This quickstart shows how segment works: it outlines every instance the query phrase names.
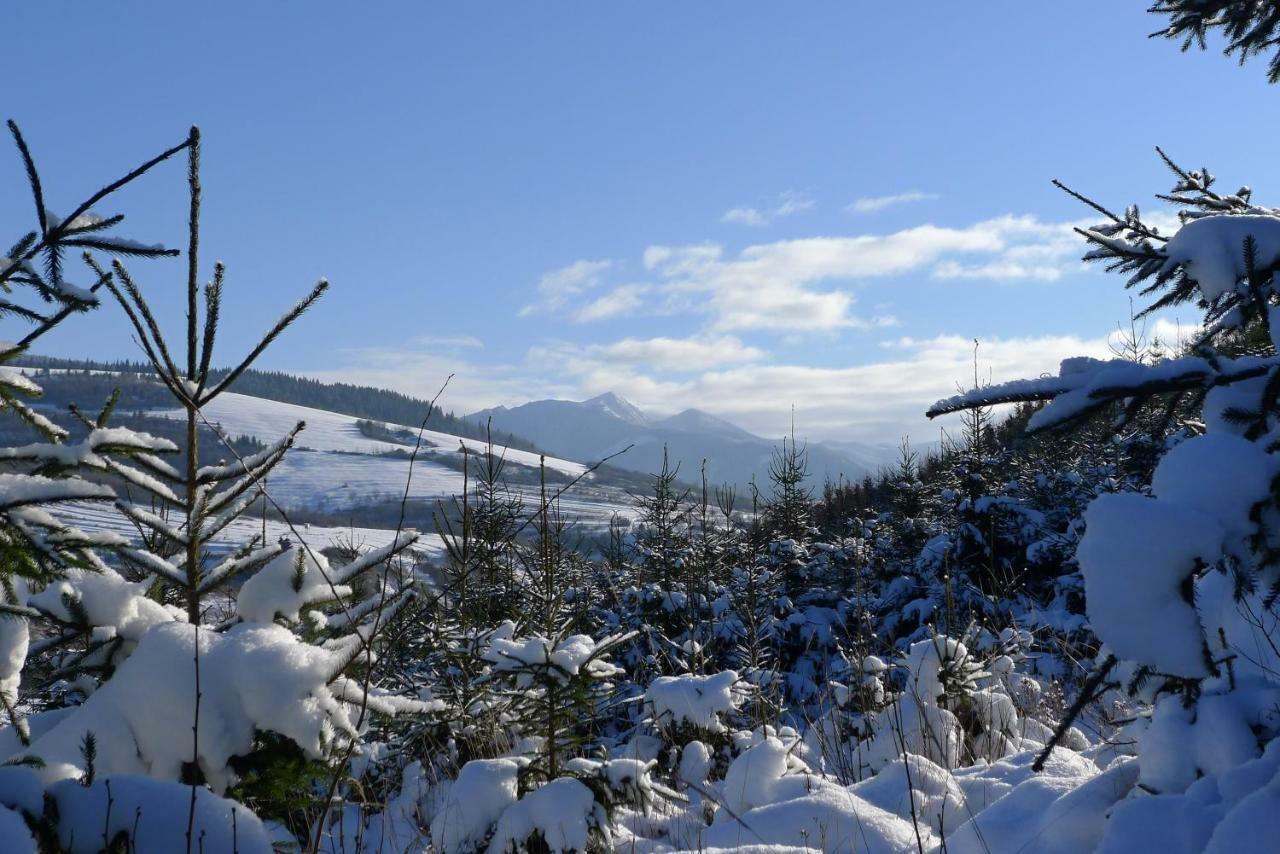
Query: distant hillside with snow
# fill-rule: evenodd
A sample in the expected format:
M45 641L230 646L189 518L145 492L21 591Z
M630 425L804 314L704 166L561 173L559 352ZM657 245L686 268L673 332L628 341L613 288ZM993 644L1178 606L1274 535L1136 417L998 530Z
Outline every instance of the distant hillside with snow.
M201 432L201 459L235 459L215 434L219 431L245 454L288 433L300 421L306 423L292 450L272 474L267 487L274 500L298 517L326 524L352 524L369 528L394 527L408 483L408 526L431 531L438 508L475 483L476 456L485 452L484 430L469 429L462 436L449 431L461 421L433 415L430 429L422 432L422 444L411 467L410 460L419 432L418 425L390 422L229 391L202 408L207 424ZM35 406L51 414L65 413L69 403L94 413L116 387L123 391L111 423L163 434L166 421L185 417L158 382L141 371L110 369L119 366L52 367L46 362L20 369L36 375L47 393ZM589 465L555 456L546 456L546 482L552 495L580 476L581 480L558 500L563 517L588 529L604 528L615 513L629 518L633 512L632 493L642 488L642 479L610 468L586 474ZM538 500L541 456L524 440L518 448L495 443L494 450L504 461L504 480L531 506ZM354 397L349 406L362 413L381 412L376 403L363 411ZM464 451L472 457L470 482L464 476ZM21 433L6 438L19 444L31 439ZM292 388L306 393L310 384L298 384ZM323 400L324 384L315 384Z
M402 435L405 440L397 442L369 438L351 416L229 392L222 394L203 409L206 419L230 435L252 435L266 441L288 432L300 420L306 424L290 453L272 475L268 490L284 504L338 515L359 508L397 504L408 482L415 527L427 529L430 513L438 502L464 492L463 453L484 454L485 443L433 430L422 431L422 445L410 473L410 456L419 430L406 425L389 425L389 433ZM561 499L561 510L568 518L592 527L603 527L615 512L628 513L632 502L627 492L591 474ZM495 452L505 460L508 482L531 505L536 499L540 455L522 450L495 446ZM573 460L545 457L548 484L553 490L584 474L588 467ZM158 410L148 414L182 417L181 410Z

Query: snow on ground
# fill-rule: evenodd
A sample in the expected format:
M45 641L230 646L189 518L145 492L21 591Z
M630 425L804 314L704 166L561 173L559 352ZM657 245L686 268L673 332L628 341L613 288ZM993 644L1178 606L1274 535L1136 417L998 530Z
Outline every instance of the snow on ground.
M267 486L272 497L286 507L336 511L370 503L371 499L399 498L404 493L405 481L409 471L408 461L403 458L294 448L273 472ZM570 519L593 527L606 525L615 511L629 517L633 515L629 495L613 489L608 496L584 497L576 487L560 498L560 509ZM461 493L465 484L461 473L430 461L418 460L413 467L409 493L411 499L428 500L445 499ZM536 503L536 488L513 485L512 489L521 494L531 507Z
M229 392L220 395L201 409L208 421L217 424L233 436L248 434L267 442L285 434L301 420L307 424L295 447L323 451L338 451L361 454L377 454L409 450L411 446L367 438L359 431L357 417L281 402ZM424 448L442 454L457 456L463 443L474 453L484 451L484 443L426 429L423 434ZM539 464L539 455L526 451L495 446L509 463L536 468ZM581 475L587 468L581 463L546 457L548 470L570 477ZM173 418L186 417L183 409L157 410L149 414ZM416 436L417 426L388 424L389 429L403 431Z
M321 549L336 543L353 543L364 549L373 549L390 544L395 532L391 530L350 526L334 527L314 525L296 525L296 533L283 522L267 520L265 524L267 542L273 542L282 537L301 539L313 549ZM87 530L112 532L128 537L136 536L136 530L130 522L109 504L90 502L74 502L55 509L54 513L72 524ZM244 517L233 522L215 538L209 549L215 555L227 553L256 534L261 535L264 530L264 521ZM443 542L437 534L424 534L415 547L431 557L444 552Z

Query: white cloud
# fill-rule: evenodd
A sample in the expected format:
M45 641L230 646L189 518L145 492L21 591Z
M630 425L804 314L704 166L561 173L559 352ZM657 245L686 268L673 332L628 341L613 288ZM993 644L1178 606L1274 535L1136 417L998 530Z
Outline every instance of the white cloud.
M881 196L859 198L846 206L846 210L853 213L866 214L878 212L890 207L940 198L937 194L923 192L914 190L901 193Z
M936 439L940 427L954 428L955 418L930 423L923 414L932 403L973 382L973 340L964 336L946 335L927 340L902 339L895 343L889 360L848 367L830 368L799 365L746 364L705 371L687 379L669 378L589 352L579 352L561 362L561 368L576 375L580 397L614 390L643 408L661 412L696 407L727 418L760 435L779 436L787 430L794 405L798 432L812 439L894 441L905 434L922 441ZM978 349L981 378L997 382L1055 372L1061 359L1077 355L1110 357L1106 338L1084 339L1068 335L985 340Z
M669 373L693 373L727 365L757 362L768 356L764 350L745 344L735 336L695 337L688 338L655 337L651 338L625 338L612 344L581 346L563 343L533 349L530 361L555 360L562 369L572 374L590 373L599 370L603 373L620 367Z
M567 266L543 274L539 279L537 285L539 300L522 308L519 313L522 316L540 312L553 311L564 307L570 299L598 286L602 274L613 266L612 260L594 260L580 259Z
M721 222L757 226L767 225L778 219L787 217L814 208L815 202L806 195L792 191L787 191L779 195L778 204L763 210L755 207L735 207L725 212L721 218Z
M932 273L935 278L946 279L1021 280L1056 281L1065 273L1061 267L1046 265L1026 265L1007 260L998 260L980 264L968 265L953 261L942 262Z
M1023 217L1018 236L991 259L975 263L947 260L937 265L932 272L933 277L943 279L1019 280L1056 281L1066 274L1081 269L1084 265L1080 259L1086 247L1074 228L1091 224L1084 221L1057 223L1042 223Z
M773 211L774 217L785 217L811 209L815 206L814 200L804 194L793 191L787 191L780 195L780 204Z
M736 207L725 212L721 218L722 222L757 226L766 224L766 217L757 208L749 207Z
M426 350L450 352L466 349L480 349L484 346L482 341L475 336L463 335L452 336L444 335L422 335L414 338L412 343Z
M574 320L581 323L599 320L634 311L642 305L641 296L649 290L648 286L634 284L621 286L577 309L573 316Z
M1079 240L1072 241L1071 223L1044 223L1034 217L1007 215L960 228L923 225L887 234L804 238L752 245L730 258L721 245L651 246L644 253L644 266L660 277L670 311L702 310L712 315L711 327L722 332L761 329L780 331L831 331L851 327L868 327L873 322L853 315L853 295L838 288L819 289L821 285L900 275L933 267L933 275L942 278L1003 278L1012 274L1011 265L1020 264L1034 279L1060 274L1080 266L1067 253L1080 251ZM967 264L947 256L955 255L981 259Z
M547 397L571 397L578 391L576 382L556 382L547 371L524 363L482 364L461 353L439 353L408 342L403 346L392 345L344 350L336 352L336 366L322 370L301 370L293 372L328 382L342 382L394 390L426 400L432 399L448 377L453 376L440 400L440 409L457 413L467 413L498 404L516 404Z

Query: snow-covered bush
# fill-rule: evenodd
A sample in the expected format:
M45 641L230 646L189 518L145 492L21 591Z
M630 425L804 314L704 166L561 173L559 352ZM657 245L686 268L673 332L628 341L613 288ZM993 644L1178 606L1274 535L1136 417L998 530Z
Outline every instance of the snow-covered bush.
M483 658L493 666L486 678L502 685L505 715L517 728L517 734L537 741L529 744L532 762L522 771L533 779L553 780L559 776L572 751L581 751L592 736L592 725L600 705L606 701L613 681L622 671L607 660L608 654L630 638L629 634L617 635L598 641L586 635L562 633L552 638L537 636L513 638L514 625L507 623L491 637Z
M561 777L550 781L526 795L505 810L499 820L488 848L490 854L545 850L556 853L588 851L594 838L603 846L609 843L610 826L607 813L590 788L574 777Z
M726 732L725 718L736 709L740 701L738 691L739 676L732 670L706 676L694 675L659 677L650 684L645 693L644 700L654 726L661 732L674 734L681 732L707 737Z
M655 763L660 760L668 780L678 788L701 788L709 778L722 776L731 753L732 736L731 727L740 716L738 710L746 694L736 672L729 670L707 676L689 675L659 677L651 682L644 694L643 711L650 728L662 741Z
M938 636L912 644L902 665L898 689L881 707L868 713L856 712L852 732L859 741L848 746L821 745L828 758L856 767L852 779L862 779L909 755L921 757L949 770L983 761L994 761L1027 749L1043 747L1053 731L1037 718L1039 684L1014 670L1015 658L1030 638L1009 629L994 639L973 627L960 639ZM1072 738L1074 747L1084 747L1082 740Z
M463 766L455 779L445 785L442 801L430 822L431 838L434 846L445 854L459 854L476 850L484 844L504 812L518 801L517 775L521 764L510 759L472 760Z

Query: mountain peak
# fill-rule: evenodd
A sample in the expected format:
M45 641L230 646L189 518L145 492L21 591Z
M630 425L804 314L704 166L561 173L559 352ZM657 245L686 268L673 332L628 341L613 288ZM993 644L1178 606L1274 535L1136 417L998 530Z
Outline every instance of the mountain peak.
M649 420L645 414L637 407L614 392L607 392L582 402L584 406L592 406L627 422L639 425L647 424Z

